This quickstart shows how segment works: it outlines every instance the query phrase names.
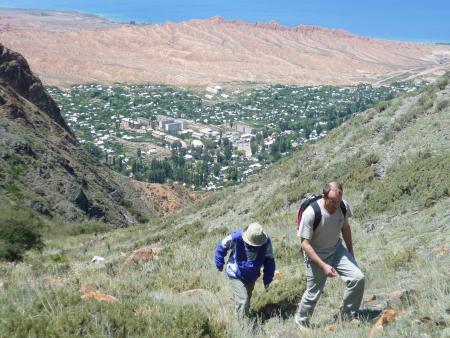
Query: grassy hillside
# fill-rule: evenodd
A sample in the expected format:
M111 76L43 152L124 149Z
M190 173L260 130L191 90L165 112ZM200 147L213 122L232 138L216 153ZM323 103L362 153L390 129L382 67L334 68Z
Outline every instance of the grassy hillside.
M176 214L127 229L120 229L105 234L44 238L45 248L40 252L29 252L21 264L0 264L0 337L42 336L175 337L185 336L238 337L252 336L291 337L298 336L292 315L293 304L298 302L305 285L304 269L294 230L298 200L304 192L319 191L326 180L337 179L343 182L345 197L353 207L354 216L351 221L356 259L367 276L366 297L373 295L380 301L387 294L396 290L415 290L412 305L390 304L401 313L396 322L386 326L380 335L395 337L446 337L450 321L449 245L450 241L449 213L450 199L450 89L448 74L421 92L382 103L374 108L359 114L315 144L310 145L239 187L224 190L195 206L183 210ZM231 288L224 274L216 271L212 259L215 246L224 235L253 220L262 222L273 239L278 271L282 273L280 281L265 292L260 281L255 288L252 310L265 320L255 332L241 328L234 320ZM325 324L337 311L345 285L338 278L328 281L312 321L318 325L312 336L349 337L367 337L372 323L335 323L325 328ZM129 257L134 250L142 247L156 248L150 256L160 258L137 262ZM92 289L113 296L108 302L81 299L81 295ZM96 255L104 257L106 261L99 263L89 262ZM279 309L278 316L270 315L270 309ZM438 255L436 247L443 247Z

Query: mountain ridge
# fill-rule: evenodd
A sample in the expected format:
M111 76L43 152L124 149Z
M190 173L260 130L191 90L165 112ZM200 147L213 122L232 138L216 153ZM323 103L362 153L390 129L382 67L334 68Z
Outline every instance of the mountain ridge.
M45 112L69 134L73 143L77 143L73 132L68 126L63 118L59 109L56 104L45 91L41 82L38 78L34 76L30 69L26 60L19 54L9 50L0 44L0 58L2 62L0 69L0 79L4 85L10 86L12 90L16 92L32 103L33 103L41 110Z
M302 25L292 28L286 27L274 22L252 24L236 20L230 21L214 17L206 20L197 19L184 22L146 25L113 25L96 29L75 29L58 30L35 29L0 31L0 37L3 43L25 55L36 72L48 85L67 86L78 83L95 82L107 84L117 82L141 83L146 82L185 86L202 86L235 82L280 83L309 85L318 84L335 84L344 85L366 82L377 84L388 79L412 78L416 76L432 77L448 69L450 62L450 46L373 39L357 36L345 31ZM11 20L9 26L19 26L20 21Z

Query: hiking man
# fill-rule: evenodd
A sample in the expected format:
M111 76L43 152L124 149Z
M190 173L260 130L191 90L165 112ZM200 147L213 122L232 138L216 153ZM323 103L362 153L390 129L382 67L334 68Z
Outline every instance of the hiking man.
M364 276L358 266L354 257L351 232L348 219L352 214L348 203L342 199L343 195L343 187L337 182L333 181L326 184L323 189L323 196L305 209L302 216L298 233L305 258L305 264L307 275L307 285L295 315L295 321L302 329L308 327L316 304L324 287L327 277L333 278L339 275L347 285L340 309L341 319L348 319L354 317L359 309L362 300L364 288ZM313 226L318 212L320 219L316 221L316 227ZM346 246L344 247L340 238L341 232Z
M275 267L275 262L270 237L263 231L263 227L258 223L252 223L242 230L238 230L223 239L218 245L215 252L215 264L218 270L222 271L225 263L224 259L227 254L228 250L231 250L226 266L226 273L231 283L233 289L235 302L235 309L237 316L241 319L248 317L249 313L250 301L256 280L259 278L261 267L264 267L264 274L263 278L264 286L267 290L274 277Z

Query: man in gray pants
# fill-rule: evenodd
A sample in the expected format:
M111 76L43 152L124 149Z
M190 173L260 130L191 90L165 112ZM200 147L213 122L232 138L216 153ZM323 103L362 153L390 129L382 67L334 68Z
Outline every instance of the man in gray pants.
M342 186L337 182L331 182L324 185L322 197L307 207L303 212L299 228L298 235L301 239L301 244L305 257L305 265L307 273L307 286L297 310L294 321L303 329L307 330L310 324L310 319L328 277L334 278L338 275L346 282L346 289L340 311L342 318L352 318L358 310L362 300L364 289L364 277L354 258L351 233L348 219L351 215L351 211L347 202L342 199L343 193ZM342 244L340 237L341 232L346 248Z

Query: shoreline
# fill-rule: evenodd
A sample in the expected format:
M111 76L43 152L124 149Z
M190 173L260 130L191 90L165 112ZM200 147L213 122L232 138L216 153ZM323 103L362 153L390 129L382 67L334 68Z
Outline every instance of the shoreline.
M0 17L4 19L3 22L0 22L0 27L3 25L11 24L17 29L24 30L28 28L39 28L35 26L38 24L45 30L68 30L76 28L89 29L115 27L126 24L125 22L116 22L104 16L90 13L86 13L73 10L33 9L12 8L0 7Z

